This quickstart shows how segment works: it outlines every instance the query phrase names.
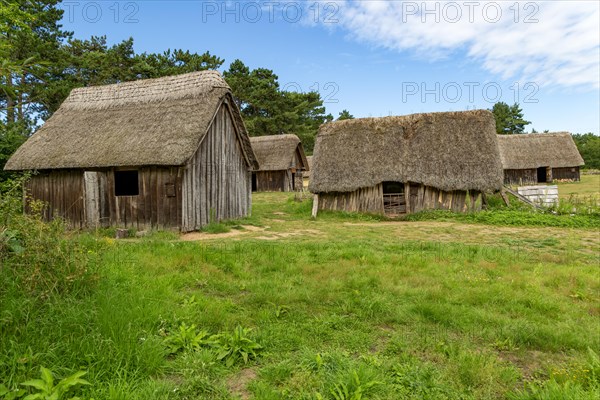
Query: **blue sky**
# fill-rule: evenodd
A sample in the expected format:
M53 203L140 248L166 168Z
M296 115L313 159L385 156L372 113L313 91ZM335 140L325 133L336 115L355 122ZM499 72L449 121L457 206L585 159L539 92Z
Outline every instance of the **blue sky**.
M294 90L318 90L324 99L327 110L335 116L344 108L357 117L400 115L421 112L491 108L496 101L519 102L532 129L579 133L600 131L600 5L595 1L516 2L512 1L379 1L373 0L291 1L283 0L261 1L73 1L65 0L61 6L65 11L63 26L82 39L95 35L106 35L110 44L134 37L136 52L157 52L178 48L200 53L207 51L224 59L223 70L238 57L251 68L264 67L274 70L282 86Z

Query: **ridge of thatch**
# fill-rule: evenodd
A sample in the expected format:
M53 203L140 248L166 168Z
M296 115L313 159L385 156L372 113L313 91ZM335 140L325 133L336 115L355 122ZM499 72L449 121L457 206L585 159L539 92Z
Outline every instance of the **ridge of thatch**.
M495 121L492 113L486 110L474 110L461 112L444 112L373 118L355 119L331 122L321 125L316 140L313 159L313 171L309 186L310 192L349 192L366 187L371 187L385 181L415 182L447 191L456 190L474 190L487 191L498 190L502 187L503 175L495 130Z
M183 165L190 159L199 146L221 104L227 104L233 117L249 166L256 168L256 160L251 148L248 135L228 85L217 71L202 71L180 75L101 86L73 89L68 97L48 121L14 153L5 166L6 170L52 169L158 165Z
M583 166L584 162L574 142L571 134L567 132L555 132L553 133L528 134L498 135L498 140L501 160L504 169L530 169L542 167L550 167L557 168Z
M260 167L258 171L265 171L286 170L294 166L293 163L295 159L296 150L300 153L301 162L301 166L294 167L301 170L308 170L308 163L299 138L293 134L284 134L282 135L271 135L251 137L250 141Z

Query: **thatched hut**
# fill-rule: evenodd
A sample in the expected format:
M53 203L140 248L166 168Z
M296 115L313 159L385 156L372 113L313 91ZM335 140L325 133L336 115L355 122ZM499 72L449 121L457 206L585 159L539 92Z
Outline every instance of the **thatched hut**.
M74 89L61 106L45 124L15 152L5 166L6 170L37 170L26 187L27 209L32 200L41 200L47 204L44 210L44 218L63 217L74 227L116 226L142 228L178 228L183 231L199 229L210 222L246 216L251 212L251 171L258 167L244 124L229 87L217 71L207 71L162 78L136 81L104 86Z
M313 156L306 156L307 161L309 170L303 172L303 187L307 189L310 181L310 177L313 169Z
M317 209L393 214L411 213L426 209L447 209L461 212L481 209L481 192L499 190L502 185L502 172L493 116L488 110L419 114L397 117L369 118L338 121L324 124L320 128L316 141L313 160L314 168L309 186L310 191L316 194Z
M498 135L498 139L501 159L504 171L504 184L532 184L549 182L560 179L580 181L580 167L585 164L569 132L558 132L556 133L530 134Z
M264 191L281 191L285 192L301 190L303 183L303 172L308 170L308 163L300 140L296 135L290 134L283 135L275 135L255 137L250 138L253 150L256 155L260 168L253 172L252 185L253 191L263 192Z

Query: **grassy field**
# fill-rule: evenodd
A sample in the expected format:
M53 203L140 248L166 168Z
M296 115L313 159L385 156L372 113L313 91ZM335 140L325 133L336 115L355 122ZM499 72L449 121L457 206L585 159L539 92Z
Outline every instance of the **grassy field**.
M581 174L581 181L577 182L564 182L558 183L559 193L560 198L568 199L571 196L576 196L580 197L593 196L598 197L600 194L600 175L593 175Z
M81 385L72 392L84 399L335 399L596 399L600 394L600 287L599 264L600 236L594 219L590 229L568 227L569 216L535 216L515 224L503 218L484 220L384 221L372 216L323 213L315 220L310 219L311 201L297 202L288 194L255 194L252 218L209 228L210 232L181 235L160 231L143 238L116 240L103 237L102 233L73 235L71 241L81 246L72 252L86 253L85 284L71 286L67 295L57 290L23 292L22 278L10 268L0 269L0 379L9 397L25 380L38 377L41 365L52 370L59 379L83 370L90 385Z

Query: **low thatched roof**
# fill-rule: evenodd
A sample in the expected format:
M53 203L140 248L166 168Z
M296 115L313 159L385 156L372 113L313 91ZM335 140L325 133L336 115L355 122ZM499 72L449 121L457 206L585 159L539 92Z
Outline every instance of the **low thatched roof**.
M303 174L303 177L311 178L310 177L312 173L313 165L313 156L306 156L307 161L309 169Z
M272 135L255 137L251 137L250 139L253 150L256 155L261 171L265 171L286 170L292 167L302 170L308 170L308 163L302 146L300 140L296 135L290 134ZM295 155L299 153L300 165L294 165Z
M502 163L504 169L531 169L541 167L551 167L555 168L580 166L584 165L584 161L579 153L570 133L566 132L558 132L557 133L527 134L498 135L498 139L501 159Z
M313 163L314 168L309 185L310 192L349 192L365 187L371 187L385 181L414 182L444 190L474 190L487 191L500 189L503 181L503 174L499 155L493 114L486 110L432 113L378 118L353 119L327 123L321 126L315 144Z
M247 133L229 87L217 71L204 71L161 78L135 81L103 86L74 89L60 107L42 127L18 149L6 164L5 169L12 170L111 167L118 166L168 165L183 165L191 158L204 137L219 106L225 101L229 104L248 164L253 168L257 167Z

